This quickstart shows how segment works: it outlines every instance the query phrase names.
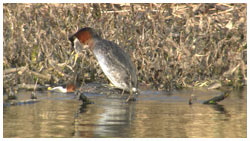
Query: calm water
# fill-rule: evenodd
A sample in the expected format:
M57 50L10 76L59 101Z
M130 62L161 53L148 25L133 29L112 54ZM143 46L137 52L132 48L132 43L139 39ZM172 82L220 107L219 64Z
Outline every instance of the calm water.
M40 101L36 103L13 106L8 106L4 105L3 112L3 137L31 137L35 138L46 137L71 137L75 138L102 137L126 137L130 138L141 137L160 138L165 137L193 138L200 137L198 138L216 137L223 138L228 137L232 138L247 137L247 109L246 90L240 91L232 91L229 97L223 101L218 105L205 105L198 103L192 105L188 105L188 99L191 94L195 94L200 101L208 99L221 93L220 91L199 89L188 89L169 93L150 91L145 91L139 96L135 102L125 103L125 100L117 96L109 97L99 94L86 94L94 103L86 106L82 106L81 101L76 100L73 94L66 94L46 92L38 93L38 97ZM19 99L26 99L30 97L30 92L19 92Z

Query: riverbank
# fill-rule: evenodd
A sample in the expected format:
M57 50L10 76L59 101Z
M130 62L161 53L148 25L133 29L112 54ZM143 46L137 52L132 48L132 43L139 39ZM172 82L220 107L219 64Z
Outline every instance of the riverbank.
M96 29L104 39L111 40L118 44L127 51L130 55L137 68L138 80L141 86L148 85L154 89L163 90L169 90L187 87L209 87L215 85L220 87L227 86L236 88L240 88L247 85L247 20L247 8L246 4L3 4L3 11L3 78L4 90L22 85L30 84L42 86L76 82L80 84L98 81L98 82L109 83L108 79L104 75L91 52L87 51L74 63L71 47L68 37L80 28L88 26Z

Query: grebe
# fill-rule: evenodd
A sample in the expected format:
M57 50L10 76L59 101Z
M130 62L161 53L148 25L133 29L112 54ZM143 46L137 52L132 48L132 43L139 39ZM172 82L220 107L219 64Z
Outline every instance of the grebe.
M53 87L54 88L48 87L49 92L50 91L52 91L64 93L68 93L75 92L76 86L73 84L67 84L66 87L61 86Z
M94 54L101 68L104 73L114 86L124 91L128 91L130 94L127 100L128 101L134 93L138 92L137 79L136 70L134 65L131 60L129 55L122 49L116 44L110 41L101 38L92 28L87 27L81 29L74 34L69 39L76 52L78 53L85 48L86 45Z

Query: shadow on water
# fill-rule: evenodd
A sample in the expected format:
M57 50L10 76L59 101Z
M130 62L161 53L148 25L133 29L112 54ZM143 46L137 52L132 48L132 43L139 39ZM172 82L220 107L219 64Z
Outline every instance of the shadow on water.
M126 136L127 133L130 125L133 120L134 116L135 107L135 103L131 102L130 104L126 103L124 98L121 98L121 96L115 96L107 97L102 95L94 94L87 93L86 95L92 100L94 104L81 104L79 108L79 111L76 113L74 125L75 125L75 132L73 133L73 137L80 137L84 136L89 137L119 137ZM91 134L87 134L91 132Z
M237 91L233 91L228 98L218 104L210 105L204 105L199 102L189 105L188 100L191 94L197 95L198 101L205 100L221 93L220 91L199 89L188 89L169 93L170 92L145 91L137 97L137 101L126 103L125 98L118 95L105 95L97 93L84 93L94 104L84 104L75 98L74 94L66 94L45 92L38 94L39 102L32 104L27 104L15 106L4 106L3 113L3 133L4 137L73 137L77 138L82 137L126 137L130 138L135 137L149 137L153 138L164 137L193 137L246 137L247 126L246 125L246 90L241 92ZM29 95L28 92L22 92L17 96L24 99Z
M216 104L211 106L215 109L213 110L220 112L222 114L228 114L227 110L225 109L223 105Z

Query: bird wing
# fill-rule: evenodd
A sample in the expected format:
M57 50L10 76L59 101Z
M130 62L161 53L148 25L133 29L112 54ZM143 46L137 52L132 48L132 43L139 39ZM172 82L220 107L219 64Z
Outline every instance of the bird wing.
M96 45L95 49L99 50L100 51L107 57L104 58L108 58L112 60L112 63L119 67L123 68L123 71L126 71L127 75L133 75L128 77L131 77L133 83L136 83L131 85L133 85L133 86L137 85L137 81L136 72L135 68L131 60L129 55L127 54L116 44L106 40L102 40L101 42L96 43Z

